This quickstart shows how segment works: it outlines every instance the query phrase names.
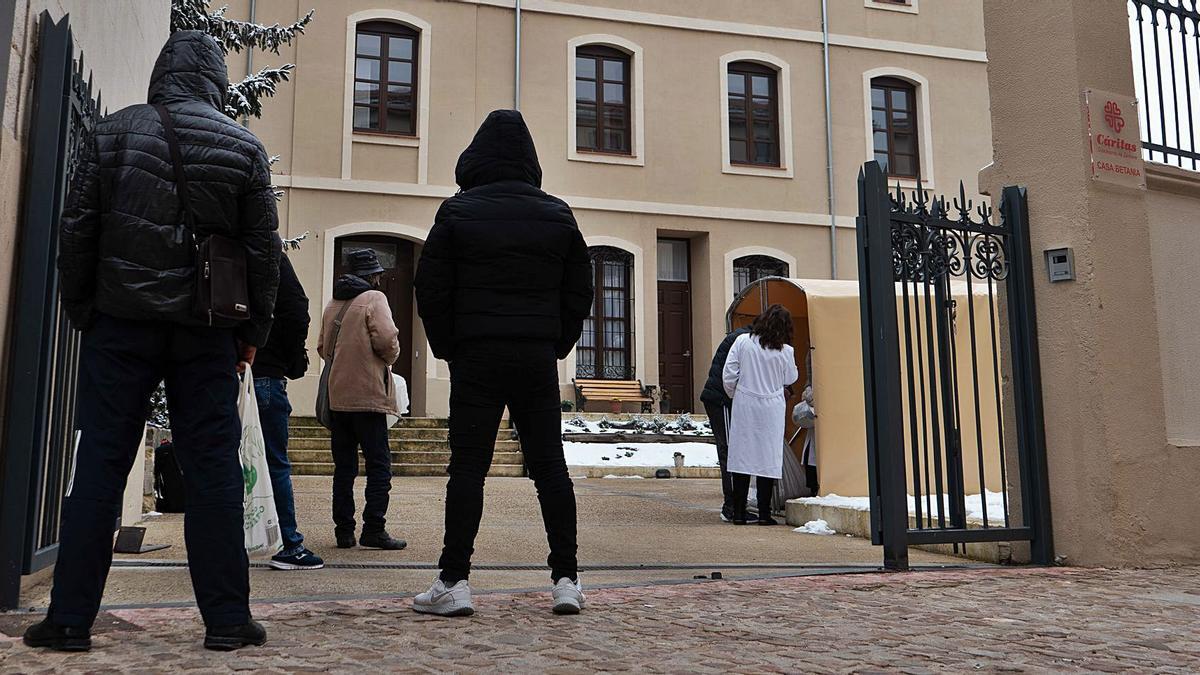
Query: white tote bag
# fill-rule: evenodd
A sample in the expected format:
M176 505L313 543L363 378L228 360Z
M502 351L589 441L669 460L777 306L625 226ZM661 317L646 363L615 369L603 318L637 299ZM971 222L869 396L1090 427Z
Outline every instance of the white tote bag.
M242 429L239 453L244 482L244 545L248 554L255 557L269 557L278 553L282 546L282 539L266 455L266 449L260 421L251 369L247 367L242 379L239 393L238 406Z
M393 384L396 392L397 408L402 415L408 412L410 404L405 379L400 375L393 373ZM386 417L387 426L390 428L395 426L401 417L388 414Z

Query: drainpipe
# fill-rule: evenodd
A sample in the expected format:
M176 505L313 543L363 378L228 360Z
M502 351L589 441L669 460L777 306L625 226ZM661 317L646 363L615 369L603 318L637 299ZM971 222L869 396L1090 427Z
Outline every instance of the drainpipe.
M828 207L830 222L830 247L831 279L838 279L837 240L835 202L834 163L832 132L831 105L829 29L827 0L822 0L821 7L822 13L824 85L826 136Z
M515 0L515 52L514 56L515 60L514 75L514 110L520 111L521 93L521 60L522 20L522 9L521 0Z
M247 48L246 71L248 77L253 71L253 62L254 48ZM248 23L254 23L256 19L256 0L249 0L249 6ZM242 122L243 126L249 128L250 119L250 115L244 115Z

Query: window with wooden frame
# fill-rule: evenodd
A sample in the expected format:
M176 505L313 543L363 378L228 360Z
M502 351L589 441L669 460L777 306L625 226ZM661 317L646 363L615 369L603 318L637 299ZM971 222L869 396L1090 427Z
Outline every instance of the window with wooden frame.
M916 103L916 86L904 80L889 77L871 79L871 115L874 155L886 175L897 177L914 178L919 174L919 159L918 126Z
M615 48L599 45L588 45L577 48L575 57L576 143L577 151L630 155L632 142L630 55Z
M359 24L356 29L353 120L354 131L409 136L416 136L417 62L419 32L402 24L384 21L373 21Z
M778 72L773 68L753 62L739 61L728 65L729 156L731 164L774 167L780 167Z
M632 359L632 299L633 254L611 246L589 247L589 255L593 266L595 295L591 314L585 322L576 352L577 359L576 378L583 379L633 380L635 375Z

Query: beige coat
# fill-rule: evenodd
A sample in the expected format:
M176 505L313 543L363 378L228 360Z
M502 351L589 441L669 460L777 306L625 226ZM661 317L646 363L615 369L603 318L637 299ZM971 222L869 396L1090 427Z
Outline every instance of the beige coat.
M348 301L333 299L324 310L318 346L318 354L328 362L335 350L333 343L334 321L346 302L352 303L343 318L328 385L330 410L345 412L376 412L399 416L395 387L390 368L399 356L400 348L397 329L386 297L381 291L367 291Z

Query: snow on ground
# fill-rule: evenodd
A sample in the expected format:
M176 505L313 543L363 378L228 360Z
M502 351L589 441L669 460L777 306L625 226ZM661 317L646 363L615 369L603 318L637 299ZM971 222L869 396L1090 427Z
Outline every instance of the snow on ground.
M596 434L613 433L638 434L643 433L678 435L711 435L711 429L708 422L692 419L687 413L673 418L662 417L646 418L637 418L629 420L610 420L604 417L597 421L588 420L580 416L563 420L561 428L563 434L580 433Z
M806 522L803 526L794 529L793 532L817 535L833 535L837 534L835 530L831 529L826 521L822 519Z
M834 494L826 496L800 499L800 503L822 506L844 508L863 511L869 511L869 497L844 497ZM988 519L991 524L1004 524L1004 501L1002 493L987 491L986 496L987 501ZM983 512L981 494L965 495L965 504L968 520L983 521ZM937 512L936 497L922 495L921 501L922 515L933 512L935 519ZM916 509L914 496L908 495L909 514L915 515ZM949 495L943 495L945 514L949 514Z
M627 444L585 443L568 441L563 443L568 466L633 467L650 467L673 468L675 464L674 454L678 452L684 454L684 465L690 467L719 467L716 451L716 446L708 443L633 443Z

